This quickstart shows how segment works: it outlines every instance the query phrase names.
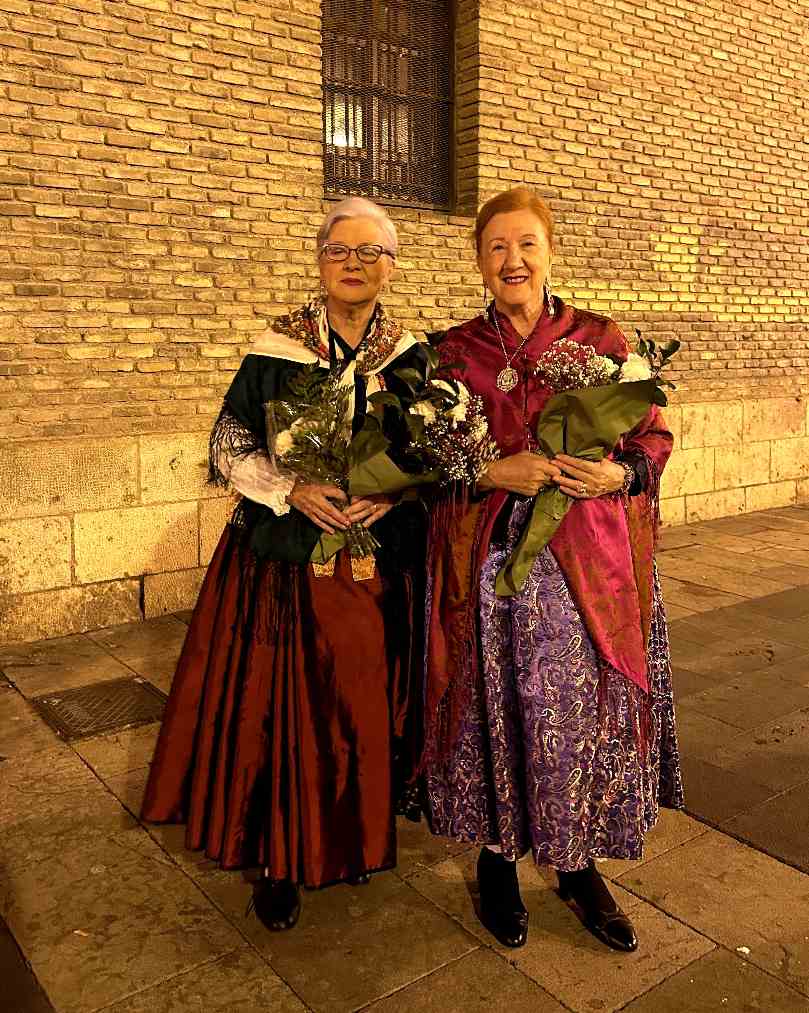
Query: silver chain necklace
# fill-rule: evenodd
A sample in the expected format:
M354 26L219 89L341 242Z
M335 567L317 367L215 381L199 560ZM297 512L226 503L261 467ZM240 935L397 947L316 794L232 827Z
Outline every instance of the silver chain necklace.
M516 350L509 357L500 329L495 306L493 302L486 314L493 324L500 342L506 365L497 375L496 382L497 388L506 393L514 389L519 381L519 375L512 363L532 335L530 334L523 338Z

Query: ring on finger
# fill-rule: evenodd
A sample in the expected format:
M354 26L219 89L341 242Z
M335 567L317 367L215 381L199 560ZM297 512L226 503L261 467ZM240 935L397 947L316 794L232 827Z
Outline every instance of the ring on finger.
M587 486L583 483L581 483L578 490L580 495L585 496L587 495Z

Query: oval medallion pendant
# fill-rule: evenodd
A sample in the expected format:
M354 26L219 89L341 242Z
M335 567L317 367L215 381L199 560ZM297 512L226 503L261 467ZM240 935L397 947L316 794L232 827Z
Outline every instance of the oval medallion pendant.
M504 392L509 392L517 385L519 378L517 371L513 368L507 365L498 375L496 379L496 384L499 389Z

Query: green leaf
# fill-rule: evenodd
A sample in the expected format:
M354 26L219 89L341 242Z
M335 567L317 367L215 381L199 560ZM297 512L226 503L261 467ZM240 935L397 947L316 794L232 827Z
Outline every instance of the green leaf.
M424 382L424 378L420 371L412 367L406 367L400 369L394 370L394 375L400 379L413 390Z

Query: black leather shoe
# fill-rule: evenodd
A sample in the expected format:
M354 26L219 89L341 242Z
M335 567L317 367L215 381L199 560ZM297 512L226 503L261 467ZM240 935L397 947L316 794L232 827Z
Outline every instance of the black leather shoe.
M285 931L294 927L298 920L301 908L300 893L298 886L288 880L274 880L268 877L263 877L254 884L252 907L260 921L271 931Z
M520 897L516 861L508 861L499 854L484 847L478 856L477 872L480 900L480 920L502 945L515 948L525 945L528 931L528 915Z
M362 873L348 878L347 882L353 886L357 886L366 885L370 883L371 876L370 873Z
M601 941L611 948L624 952L634 952L637 948L638 942L632 923L623 911L619 908L593 863L587 869L570 873L558 871L560 897L564 900L573 900L581 911L585 927Z

